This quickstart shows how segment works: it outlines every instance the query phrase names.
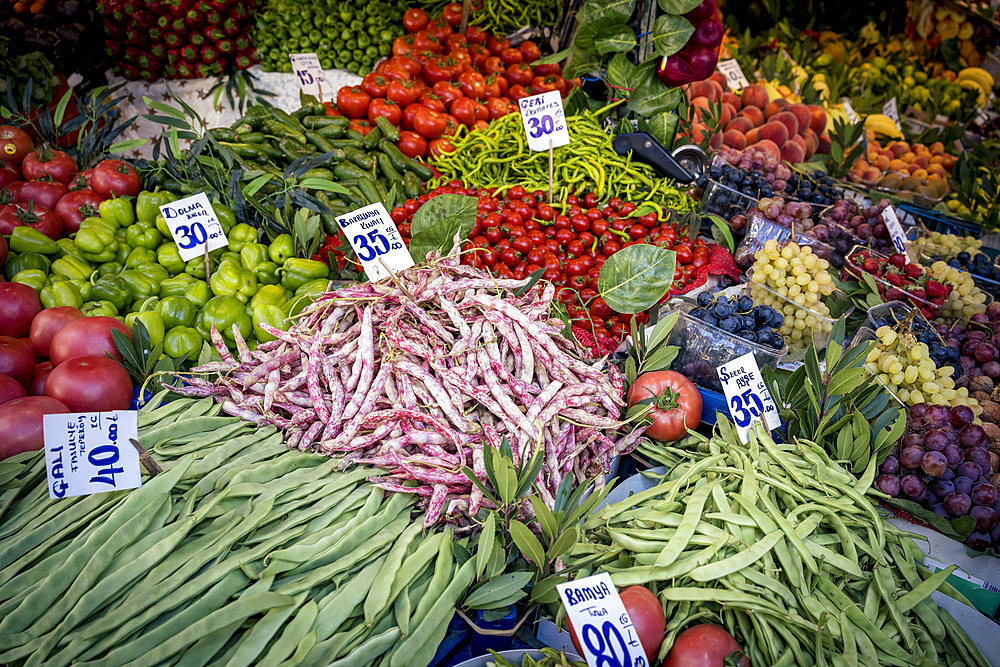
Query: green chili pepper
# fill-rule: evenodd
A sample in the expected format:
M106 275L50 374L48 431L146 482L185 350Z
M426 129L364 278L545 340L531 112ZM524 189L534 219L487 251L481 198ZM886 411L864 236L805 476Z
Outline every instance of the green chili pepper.
M185 270L185 262L181 258L176 243L169 242L163 244L157 248L156 255L156 261L168 271L172 275L182 274Z
M135 222L135 212L132 203L128 200L124 198L114 198L103 201L99 206L100 218L113 222L118 227L127 227Z
M89 279L93 271L92 267L87 263L80 259L71 256L67 256L55 260L50 267L50 271L53 275L69 279Z
M211 276L209 283L215 295L228 296L234 296L245 304L257 290L257 283L253 273L231 262L227 262L221 265Z
M49 255L59 253L60 247L55 241L39 231L27 226L22 225L13 228L8 243L10 250L20 253L37 253Z
M329 275L329 269L324 263L317 260L312 260L292 257L286 260L278 271L281 277L281 284L288 289L295 290L306 283L323 278Z
M295 251L294 242L290 234L281 234L274 238L268 248L268 254L271 260L279 265L284 263L289 258L294 257Z
M228 238L229 233L236 223L235 214L227 207L219 203L212 203L211 206Z
M105 300L93 300L83 304L80 309L85 316L92 317L100 316L113 317L117 317L119 312L115 305L111 301Z
M244 223L241 223L234 226L227 234L230 249L236 252L240 252L245 246L256 243L258 238L258 233L256 228Z
M79 309L83 304L83 299L77 287L68 280L58 280L45 286L41 289L39 297L43 307L48 308L63 306L71 306Z
M138 301L143 301L151 296L157 295L159 291L159 286L154 284L150 279L135 269L129 269L121 273L120 278L126 283L130 296L130 303L134 303Z
M144 247L134 247L129 253L124 263L127 268L137 268L142 265L149 264L156 264L158 259L155 251ZM165 268L161 267L165 272Z
M178 326L169 329L165 334L163 340L163 350L166 355L175 359L195 359L202 348L204 342L198 330L189 326Z
M132 298L127 284L121 276L105 276L98 279L94 284L91 294L92 300L106 301L113 305L117 313L123 310L130 303Z
M11 278L11 282L23 284L33 288L36 292L40 292L46 285L48 274L44 271L37 269L23 269L17 273Z
M4 266L5 275L9 278L11 278L22 270L30 269L39 270L47 274L51 266L51 261L46 256L35 253L25 253L23 254L13 254L9 255Z
M214 325L226 340L231 343L235 342L231 327L235 324L243 337L248 337L253 330L251 318L246 312L244 304L234 296L222 296L216 296L209 300L201 310L196 322L196 327L204 340L209 341L211 328Z
M126 229L126 243L134 248L144 248L152 250L156 250L161 243L163 238L160 232L153 226L143 223L137 223L130 226Z
M162 318L164 326L168 329L178 326L193 326L197 315L197 308L191 300L183 296L170 296L160 300L157 304L155 308Z
M161 316L156 310L151 311L136 312L126 315L125 320L126 325L132 330L136 321L142 322L148 333L151 346L162 342L164 337L165 327L164 322Z

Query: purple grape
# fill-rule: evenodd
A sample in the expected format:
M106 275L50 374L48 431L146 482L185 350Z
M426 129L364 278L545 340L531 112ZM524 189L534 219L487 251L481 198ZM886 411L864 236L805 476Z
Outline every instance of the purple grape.
M906 434L902 439L901 444L902 447L921 446L923 439L920 434L915 432L911 432Z
M977 505L988 506L992 506L997 499L998 495L996 487L987 481L983 481L974 485L972 490L971 497L973 503Z
M942 405L933 404L928 406L924 415L924 419L927 424L934 428L942 428L948 425L948 408Z
M918 403L910 408L909 412L909 416L916 419L923 417L927 410L928 404L924 403Z
M988 441L988 437L985 431L981 426L974 424L970 424L963 428L959 432L959 441L967 447L972 447L985 446Z
M921 469L928 475L932 477L939 477L948 467L948 461L944 454L939 451L928 451L923 456L921 462Z
M964 458L962 449L956 444L950 444L945 448L944 453L948 461L949 467L956 468L963 462Z
M989 451L984 447L974 447L969 449L965 453L965 460L973 462L980 466L985 471L989 471L990 467L990 462Z
M1000 546L1000 522L998 525L994 527L992 531L990 531L990 538L994 545L995 546Z
M875 479L875 483L879 490L888 495L896 498L900 492L900 481L897 476L889 474L884 474L879 476Z
M987 533L991 531L998 521L998 516L996 511L989 507L980 506L976 506L971 508L969 515L976 520L976 530L980 532Z
M922 448L915 446L904 448L900 455L900 463L906 468L915 469L919 467L924 454L924 452Z
M947 511L943 503L938 503L933 505L931 509L937 514L942 517L948 519L952 518Z
M907 475L901 479L900 483L902 492L908 496L912 500L919 502L926 498L928 491L926 484L920 478L915 475Z
M977 480L981 477L983 473L982 469L979 465L969 461L966 461L959 466L956 472L961 477L965 477L971 480Z
M966 544L971 548L978 551L984 551L991 546L990 536L986 534L977 531L970 534L966 540Z
M975 349L974 356L978 362L983 363L994 361L997 356L997 349L990 343L983 342Z
M970 494L973 486L973 482L970 478L962 476L957 476L953 481L956 491L965 494Z
M944 503L947 510L954 516L962 516L968 513L971 506L971 499L967 494L957 491L949 495L944 499Z
M894 455L890 454L882 463L880 467L880 472L891 475L899 470L899 459Z
M985 375L995 380L1000 377L1000 362L994 361L989 361L982 365L982 370Z
M927 495L921 503L926 507L940 502L940 498L929 489ZM927 480L924 482L927 483ZM930 487L927 488L930 489Z
M949 444L949 440L946 429L935 428L930 430L924 435L923 444L929 449L938 452L942 451Z
M960 405L951 408L949 411L949 420L952 427L959 429L973 422L975 415L970 407L966 405Z
M932 483L931 488L936 495L940 497L946 497L955 491L955 487L953 482L939 477Z

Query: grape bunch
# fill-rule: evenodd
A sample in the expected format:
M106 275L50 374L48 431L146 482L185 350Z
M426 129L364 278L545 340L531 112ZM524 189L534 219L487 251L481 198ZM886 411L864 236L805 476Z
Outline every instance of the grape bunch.
M832 207L824 212L824 220L828 219L844 227L864 244L877 251L886 253L896 251L881 213L890 205L889 200L884 199L874 205L862 209L856 204L843 199L834 203Z
M716 154L728 164L745 172L760 175L766 183L770 184L774 193L785 191L792 174L790 167L776 159L768 150L752 146L744 150L726 149Z
M822 301L823 297L831 295L836 287L828 271L829 263L813 253L810 246L800 246L793 241L781 247L773 239L766 242L762 250L758 251L755 262L751 269L750 295L754 303L771 307L784 316L784 322L778 331L793 351L802 352L816 340L824 340L832 327L829 308Z
M832 177L820 170L816 170L809 174L801 174L797 172L793 172L787 182L784 195L803 201L823 206L831 205L840 198L840 191L834 184Z
M950 345L947 340L943 338L939 331L918 313L908 314L897 313L894 309L888 312L871 318L875 328L889 327L897 331L910 331L917 342L927 345L929 357L939 369L946 366L953 368L952 379L957 381L962 375L964 371L959 362L961 355L958 345Z
M756 210L767 219L787 228L794 227L795 231L807 232L812 229L814 224L811 218L813 211L811 204L793 201L787 201L780 196L761 198L758 202Z
M939 367L930 355L930 349L927 343L918 341L916 336L910 331L899 332L888 326L881 326L876 331L877 343L868 354L865 360L865 367L902 402L910 406L926 402L947 406L970 405L974 411L979 407L977 401L969 397L968 388L957 388L954 378L955 368L947 365Z
M978 326L970 326L958 334L953 333L955 348L961 354L958 365L963 372L964 377L958 380L958 386L967 386L971 392L980 395L976 392L991 394L1000 380L1000 303L992 303L982 317L993 317L986 331Z
M690 315L745 340L778 350L784 347L784 341L779 332L784 324L784 316L769 306L756 306L750 296L733 296L728 298L714 297L706 292L700 292L697 298L697 307L689 311Z
M989 256L983 253L972 254L963 251L958 253L956 257L947 260L947 265L957 270L970 273L973 282L983 290L995 297L1000 297L1000 268L990 260Z
M978 251L983 245L983 241L972 236L962 236L934 231L929 231L914 241L914 247L919 253L941 259L948 260L955 258L962 252L970 254Z
M985 313L988 299L987 295L977 287L970 273L948 265L943 261L935 261L929 268L929 272L932 278L947 285L951 285L952 289L941 309L940 316L946 320L969 319L976 315Z
M990 450L991 442L984 427L974 423L975 415L970 407L962 405L951 407L920 402L910 408L904 435L880 466L880 474L875 481L877 488L889 496L900 497L916 502L949 520L964 516L975 518L975 531L968 536L966 544L975 550L1000 549L1000 500L997 487L990 477L997 472L1000 458Z

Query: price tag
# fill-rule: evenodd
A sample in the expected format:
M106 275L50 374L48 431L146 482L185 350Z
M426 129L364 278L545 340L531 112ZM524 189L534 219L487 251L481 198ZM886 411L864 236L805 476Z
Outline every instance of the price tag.
M316 96L318 98L322 96L321 88L326 85L319 59L315 53L289 54L293 71L299 81L302 91L307 94Z
M750 352L718 367L717 371L735 424L741 441L746 442L753 423L763 421L765 428L769 431L780 426L780 419L775 405L762 379L760 370L753 353Z
M202 192L159 207L176 244L182 260L187 261L228 245L228 240L206 194Z
M554 148L566 145L570 143L561 96L558 91L551 91L546 93L523 98L519 102L519 107L524 128L528 141L529 149L535 151L547 151L550 147Z
M376 281L389 276L393 273L413 266L414 262L406 248L393 221L382 203L376 203L353 211L337 218L337 222L358 256L370 281Z
M901 131L900 119L897 107L896 97L894 96L887 101L883 106L882 113L891 119L899 130Z
M590 667L648 667L644 648L640 643L632 622L608 573L603 573L560 584L556 586L569 618L580 638L585 659Z
M910 250L908 240L896 213L892 206L889 206L882 211L882 217L890 234L891 239L895 248L906 256L907 263L913 262L914 258L910 256Z
M730 88L737 92L749 86L749 82L746 78L737 60L735 59L719 60L717 67L718 70L725 75Z
M859 118L856 113L853 107L849 98L843 96L842 102L845 113L848 119L852 124L858 122Z
M102 412L44 415L43 420L43 434L50 499L55 499L135 488L141 485L139 453L129 440L137 438L137 413L133 411Z

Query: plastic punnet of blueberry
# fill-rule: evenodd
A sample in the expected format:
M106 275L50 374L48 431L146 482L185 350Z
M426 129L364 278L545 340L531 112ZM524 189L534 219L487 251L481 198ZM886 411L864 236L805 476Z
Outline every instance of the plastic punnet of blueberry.
M776 349L784 348L784 341L778 332L784 323L783 315L769 306L755 306L752 299L746 295L724 298L711 295L707 292L701 292L696 299L697 306L690 311L690 315L745 340Z

